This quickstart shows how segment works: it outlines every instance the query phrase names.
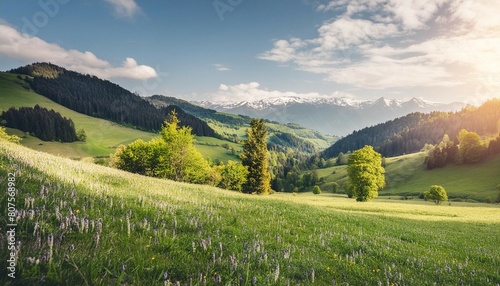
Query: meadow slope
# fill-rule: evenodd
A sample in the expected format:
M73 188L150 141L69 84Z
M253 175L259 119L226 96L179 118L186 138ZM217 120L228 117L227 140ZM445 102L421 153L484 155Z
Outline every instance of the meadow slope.
M7 198L16 198L16 241L21 241L17 254L16 279L8 278L5 266L0 271L0 285L62 284L87 285L161 285L178 282L182 285L449 285L497 285L500 281L500 208L494 205L468 204L438 206L422 201L378 201L362 203L329 194L314 196L310 194L257 196L245 195L206 186L192 185L144 177L104 167L53 156L1 141L0 148L0 187L6 191L8 178L15 178L16 193L1 192L0 208L2 215L0 222L2 240L6 240L7 214ZM0 249L2 260L10 254L3 243Z

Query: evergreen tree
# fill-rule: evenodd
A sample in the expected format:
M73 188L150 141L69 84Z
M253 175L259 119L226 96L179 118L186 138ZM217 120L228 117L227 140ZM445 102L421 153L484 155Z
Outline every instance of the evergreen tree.
M382 157L380 153L375 152L371 146L366 146L354 152L353 152L349 159L347 171L349 176L350 185L349 187L358 201L367 201L377 197L378 195L378 191L385 186L385 175L384 177L385 169L381 166L382 162Z
M248 193L268 194L270 191L270 175L268 171L268 153L266 141L267 135L267 128L264 124L264 119L252 119L251 124L251 128L247 130L247 138L244 143L244 147L243 154L240 156L242 160L242 164L248 168L248 174L247 181L243 187L243 192Z

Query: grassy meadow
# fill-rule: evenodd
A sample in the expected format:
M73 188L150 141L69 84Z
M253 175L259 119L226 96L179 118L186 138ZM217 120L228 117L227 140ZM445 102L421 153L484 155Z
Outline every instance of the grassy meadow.
M16 194L16 241L22 242L17 247L16 279L7 278L6 267L1 268L0 285L31 285L35 284L58 285L365 285L496 285L500 282L500 211L499 205L460 203L439 206L420 200L405 201L380 199L367 203L359 203L340 195L278 194L267 196L247 195L206 186L186 184L144 177L96 165L53 156L1 141L0 148L0 186L6 190L9 173L15 174ZM2 192L0 203L0 235L5 239L7 223L7 192ZM3 261L10 253L3 243L0 251Z

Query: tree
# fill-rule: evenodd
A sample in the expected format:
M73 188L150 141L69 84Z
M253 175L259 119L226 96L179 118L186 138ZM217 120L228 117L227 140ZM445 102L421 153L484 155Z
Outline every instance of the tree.
M229 160L226 165L222 164L216 167L216 168L220 175L220 180L218 183L218 187L226 189L233 190L241 192L243 184L245 184L247 180L248 171L246 166L244 166L240 163Z
M267 128L264 124L264 119L251 119L251 128L247 130L247 138L244 143L243 152L240 157L242 160L242 164L248 168L247 182L243 185L243 192L248 193L268 194L270 191L270 175L268 171L268 165L267 136Z
M336 182L333 182L331 185L331 186L333 193L337 193L339 186L340 185Z
M145 175L192 183L205 184L214 182L213 172L209 164L196 149L193 144L193 136L189 127L179 127L175 111L170 114L170 118L166 120L159 136L148 142L139 139L124 147L120 146L110 160L114 166L127 171Z
M382 162L382 156L378 153L370 146L366 146L354 152L349 157L347 170L350 182L350 187L357 201L367 201L377 197L379 190L385 187L385 169L381 166Z
M211 171L209 164L203 157L199 151L193 145L194 136L192 135L191 128L186 126L179 127L179 122L176 111L174 110L169 114L169 119L165 121L162 129L160 132L160 138L166 143L157 156L159 168L155 173L160 177L162 177L174 180L202 184L210 182Z
M317 185L316 184L313 188L313 194L321 194L321 190L319 186Z
M424 192L424 196L426 200L430 200L434 201L436 205L438 205L443 201L449 200L448 199L448 197L444 187L437 185L432 185L428 191Z
M87 138L87 136L85 131L82 127L82 129L78 130L76 136L77 134L77 140L80 141L85 142Z
M477 162L484 158L486 151L485 147L482 145L480 137L477 133L468 131L462 128L458 136L459 143L459 147L457 159L457 163L461 164L462 163L472 163Z

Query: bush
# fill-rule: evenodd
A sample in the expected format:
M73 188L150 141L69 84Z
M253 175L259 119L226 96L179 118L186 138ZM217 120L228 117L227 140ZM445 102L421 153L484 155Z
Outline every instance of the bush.
M320 194L321 192L321 190L319 186L317 185L316 184L313 188L313 193L316 194Z

